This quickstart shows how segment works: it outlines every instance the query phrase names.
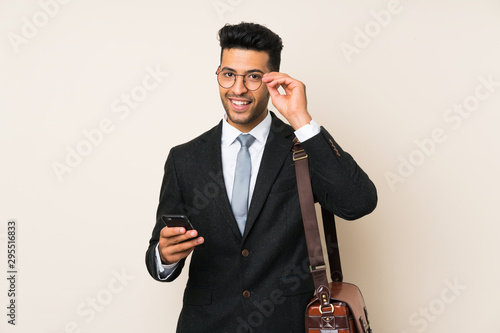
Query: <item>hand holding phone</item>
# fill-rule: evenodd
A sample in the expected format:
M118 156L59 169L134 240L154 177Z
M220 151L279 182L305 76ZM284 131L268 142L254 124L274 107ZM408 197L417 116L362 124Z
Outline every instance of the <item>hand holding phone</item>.
M161 259L163 264L173 264L185 258L193 251L195 247L203 243L205 238L201 237L197 237L198 234L191 224L187 216L181 215L167 215L162 215L162 219L166 226L160 232L160 238L158 247Z

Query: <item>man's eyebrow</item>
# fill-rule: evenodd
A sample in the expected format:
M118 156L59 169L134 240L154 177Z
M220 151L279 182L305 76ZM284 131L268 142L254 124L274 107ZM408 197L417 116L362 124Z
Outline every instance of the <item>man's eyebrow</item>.
M258 72L259 73L265 74L262 70L258 69L253 69L246 71L245 74ZM222 70L220 71L229 71L237 73L235 72L238 72L234 69L228 67L224 67L220 69Z

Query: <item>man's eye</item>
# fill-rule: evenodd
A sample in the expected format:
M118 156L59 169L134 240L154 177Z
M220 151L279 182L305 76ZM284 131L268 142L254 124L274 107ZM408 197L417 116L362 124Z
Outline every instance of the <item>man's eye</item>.
M234 73L230 72L225 72L224 71L223 76L226 77L230 78L234 76Z
M262 79L261 75L257 74L249 74L248 76L247 74L247 79L255 81L261 80Z

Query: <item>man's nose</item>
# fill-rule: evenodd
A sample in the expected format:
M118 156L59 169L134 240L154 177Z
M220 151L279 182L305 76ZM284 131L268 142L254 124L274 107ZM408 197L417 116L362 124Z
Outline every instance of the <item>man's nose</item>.
M236 80L233 86L232 85L232 90L235 95L241 95L247 92L248 90L244 84L244 76L236 76Z

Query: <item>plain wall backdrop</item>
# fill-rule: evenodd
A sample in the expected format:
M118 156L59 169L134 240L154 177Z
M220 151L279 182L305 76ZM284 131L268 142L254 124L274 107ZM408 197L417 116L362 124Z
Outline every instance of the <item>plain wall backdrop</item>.
M224 24L248 21L264 24L284 38L281 70L306 83L309 111L359 163L378 187L379 204L375 212L353 223L337 219L345 280L357 284L364 294L375 333L498 332L499 264L499 200L500 48L500 3L496 0L405 0L339 1L196 0L184 1L0 0L0 253L2 272L0 286L0 332L72 333L77 332L174 332L188 269L173 284L156 283L147 273L143 258L155 219L164 163L171 147L190 140L218 123L223 114L214 73L219 63L217 32ZM16 326L8 324L8 312L7 223L13 219L17 224Z

